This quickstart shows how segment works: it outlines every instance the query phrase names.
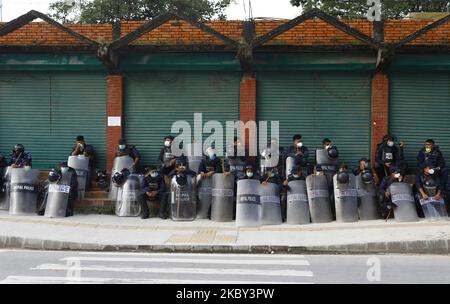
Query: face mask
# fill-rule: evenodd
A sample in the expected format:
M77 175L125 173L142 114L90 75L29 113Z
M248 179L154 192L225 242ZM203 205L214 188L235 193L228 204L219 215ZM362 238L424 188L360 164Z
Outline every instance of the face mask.
M331 145L326 145L328 146L325 146L326 151L327 150L331 148Z
M398 173L393 176L398 179L402 176L400 175L402 174Z
M212 160L215 160L216 159L216 155L214 154L210 155L209 154L209 158Z
M430 153L432 150L432 148L430 147L426 147L425 149L427 153Z
M433 175L435 172L435 170L433 169L429 169L428 173L431 175Z
M171 145L171 141L165 141L164 145L166 146L164 147L170 147Z
M149 175L153 178L154 178L158 177L158 173L156 172L154 172Z
M69 169L68 167L62 167L61 170L62 173L68 173Z
M300 176L296 174L294 174L293 177L295 178L299 178Z
M252 178L253 176L253 172L248 172L246 173L247 177Z
M303 146L303 144L304 143L301 142L297 143L297 147L300 148L304 147Z
M317 177L318 176L322 175L321 174L320 170L319 172L316 172Z
M394 146L394 142L389 142L386 144L390 147L393 147Z
M126 147L126 145L119 145L119 149L122 150L124 150Z
M24 169L28 171L32 169L31 168L30 166L25 166Z

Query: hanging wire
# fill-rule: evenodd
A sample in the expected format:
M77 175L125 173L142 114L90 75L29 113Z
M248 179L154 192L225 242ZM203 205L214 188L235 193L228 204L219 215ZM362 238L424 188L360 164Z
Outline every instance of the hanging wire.
M247 22L247 13L246 4L246 0L241 0L243 1L243 6L245 19Z

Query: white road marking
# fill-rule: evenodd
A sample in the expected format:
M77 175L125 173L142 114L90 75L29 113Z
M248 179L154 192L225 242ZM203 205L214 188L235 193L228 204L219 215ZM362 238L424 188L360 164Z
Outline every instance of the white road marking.
M255 257L260 258L289 259L296 260L304 258L304 255L292 255L282 254L278 255L260 254L222 254L216 253L212 254L192 253L155 253L133 252L79 252L79 255L98 256L159 256L194 257L223 257L227 258L234 257L246 258L250 259Z
M65 277L52 277L44 276L40 277L36 276L10 276L0 282L0 284L106 284L110 283L131 284L208 284L252 284L256 285L273 284L314 284L307 282L295 282L289 281L285 282L275 281L224 281L202 280L191 279L187 280L167 279L131 279L109 278L82 278L78 280L69 279Z
M76 259L80 261L105 262L142 262L151 263L149 262L158 263L178 263L201 264L215 264L238 265L268 265L291 266L308 266L311 264L305 260L275 260L277 259L270 260L266 259L262 260L243 260L221 259L206 259L200 260L184 258L139 258L125 257L121 258L115 257L70 257L59 259L62 261L72 260Z
M71 270L107 272L143 273L179 274L188 274L199 275L203 274L208 275L236 275L259 276L270 276L293 277L313 277L313 273L310 271L284 270L266 270L262 269L258 270L252 269L233 269L211 268L147 268L125 267L110 267L93 265L78 267L72 267L62 264L42 264L35 268L31 268L31 270L59 270L64 271Z

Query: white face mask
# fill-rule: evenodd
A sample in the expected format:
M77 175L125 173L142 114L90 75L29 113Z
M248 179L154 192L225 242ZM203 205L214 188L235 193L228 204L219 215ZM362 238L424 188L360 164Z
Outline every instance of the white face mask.
M31 167L29 166L25 166L24 169L28 171L29 170L31 170Z
M429 169L428 173L431 175L433 175L435 172L435 170L433 169Z
M293 178L299 178L300 176L296 174L292 175L295 177Z
M300 148L304 147L303 146L303 144L304 143L301 142L297 143L297 147Z
M328 146L325 146L326 151L327 150L331 148L331 145L326 145Z
M393 176L398 179L402 176L400 175L402 174L398 173Z
M248 172L246 173L247 177L252 178L253 176L253 172Z
M321 171L319 171L315 173L317 174L315 175L320 176L321 175Z
M171 141L167 140L167 142L166 140L164 144L165 146L166 147L170 147L171 145Z
M391 147L395 146L394 145L394 142L388 142L388 146Z

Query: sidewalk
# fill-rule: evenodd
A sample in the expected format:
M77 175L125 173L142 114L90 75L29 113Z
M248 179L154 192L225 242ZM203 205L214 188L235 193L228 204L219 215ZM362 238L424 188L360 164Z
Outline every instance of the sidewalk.
M0 248L13 248L49 250L116 251L152 251L156 252L263 253L397 253L450 254L450 222L428 222L423 220L415 223L397 223L393 220L386 222L382 220L342 224L334 222L326 224L264 226L259 228L236 228L234 223L219 223L206 220L199 220L192 222L176 222L154 218L143 220L139 218L120 218L108 215L78 215L64 219L51 219L35 216L10 216L6 211L0 211Z

